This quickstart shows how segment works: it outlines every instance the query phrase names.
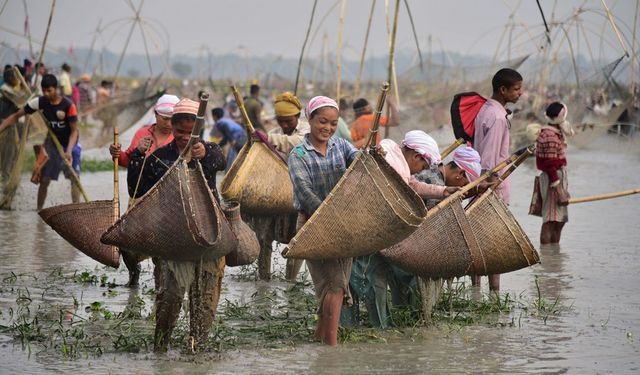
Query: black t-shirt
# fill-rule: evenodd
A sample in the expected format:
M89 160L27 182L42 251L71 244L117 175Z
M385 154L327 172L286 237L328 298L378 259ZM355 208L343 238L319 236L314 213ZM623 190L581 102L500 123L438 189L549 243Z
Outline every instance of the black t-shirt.
M48 124L64 148L68 146L71 130L70 124L76 122L78 113L76 107L71 100L63 97L60 103L53 105L44 96L40 96L29 101L24 109L26 114L31 114L39 110L41 110L44 116L48 120Z

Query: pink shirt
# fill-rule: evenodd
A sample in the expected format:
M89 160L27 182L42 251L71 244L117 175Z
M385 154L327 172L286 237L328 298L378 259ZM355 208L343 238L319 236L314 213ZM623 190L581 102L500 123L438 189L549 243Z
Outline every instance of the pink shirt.
M481 158L481 166L484 171L491 169L510 156L509 151L510 145L509 128L509 124L506 118L507 113L505 108L497 101L490 98L480 109L474 123L475 129L473 146L478 152ZM509 178L500 184L497 190L501 196L505 203L509 203L510 193L510 180Z
M429 184L419 181L410 173L410 169L402 152L402 148L392 140L388 139L384 139L379 143L385 152L385 159L389 164L402 178L421 198L429 198L433 199L442 198L446 187Z
M120 153L118 161L120 166L127 167L129 163L131 154L136 148L140 140L145 137L152 137L153 141L147 153L148 154L152 152L156 149L165 145L173 141L173 134L171 134L166 138L165 143L159 144L153 132L156 125L153 124L144 126L137 131L134 135L130 145L126 151Z

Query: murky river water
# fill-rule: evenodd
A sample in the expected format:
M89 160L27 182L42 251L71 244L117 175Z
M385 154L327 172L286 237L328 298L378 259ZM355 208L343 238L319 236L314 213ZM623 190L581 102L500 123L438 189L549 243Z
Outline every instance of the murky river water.
M433 327L420 329L410 336L385 333L386 342L348 343L331 349L314 343L301 343L286 347L270 348L266 345L256 348L222 350L220 358L202 357L176 359L175 353L157 356L144 349L138 354L108 352L101 356L84 356L79 359L65 360L58 354L45 351L30 354L10 337L0 335L0 373L58 373L86 371L97 374L132 373L400 373L634 373L640 372L640 268L639 255L640 234L639 195L613 200L570 206L570 223L565 227L561 247L540 248L542 264L502 276L503 291L532 301L537 298L535 279L537 275L542 295L551 302L558 298L563 309L545 319L529 316L495 317L513 324L456 326L440 323ZM39 277L39 283L20 276L18 283L30 288L31 305L41 302L73 306L72 295L79 299L81 307L93 301L104 301L112 311L122 311L128 302L140 295L151 306L152 297L117 285L112 294L105 296L106 288L90 284L67 283L64 290L49 290L41 281L59 265L67 272L87 270L124 284L128 278L123 265L118 271L104 268L74 249L42 222L35 211L35 187L25 181L16 199L16 211L0 211L0 277L5 278L12 273L27 273ZM631 145L607 143L608 151L569 149L570 191L576 197L640 186L640 157L637 151L619 153L618 147L628 151ZM527 215L534 170L531 162L513 174L511 209L537 247L540 219ZM232 277L239 272L228 268L222 299L245 303L255 295L284 290L290 285L282 281L262 282ZM92 199L110 199L111 175L106 172L82 176L83 182ZM10 291L5 282L0 290L0 324L9 324L11 310L17 310L15 291ZM52 185L47 206L68 202L68 182L62 181ZM144 261L143 285L153 287L150 261ZM277 258L276 269L282 270L283 261Z

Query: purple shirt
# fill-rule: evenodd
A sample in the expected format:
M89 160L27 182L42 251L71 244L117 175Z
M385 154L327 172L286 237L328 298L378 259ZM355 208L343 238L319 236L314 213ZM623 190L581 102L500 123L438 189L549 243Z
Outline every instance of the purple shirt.
M488 99L486 103L480 109L474 123L475 129L473 147L479 152L481 159L481 166L483 171L491 169L510 156L509 151L510 145L509 126L506 109L497 101L493 99ZM500 184L497 190L505 203L509 203L510 193L510 179L506 179L503 183Z

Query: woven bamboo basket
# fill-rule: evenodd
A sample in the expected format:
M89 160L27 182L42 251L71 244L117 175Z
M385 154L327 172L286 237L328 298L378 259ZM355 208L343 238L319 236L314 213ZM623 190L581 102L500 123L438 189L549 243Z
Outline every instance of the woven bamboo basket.
M240 205L236 202L225 202L222 207L225 216L229 222L234 233L238 239L238 246L232 251L225 256L225 262L227 266L233 267L251 264L257 259L260 252L260 244L255 232L242 220L240 213Z
M427 218L417 230L404 240L380 252L383 258L392 264L396 265L406 271L425 278L447 278L465 276L473 267L473 262L481 259L479 247L459 198Z
M210 191L200 166L195 169L189 169L184 162L178 162L171 167L154 187L147 192L137 203L110 228L104 233L101 239L103 243L115 245L141 255L177 261L212 260L226 255L237 246L238 241L216 200Z
M120 260L120 253L117 247L106 245L100 242L100 235L113 224L113 201L101 200L88 202L60 205L40 210L38 214L50 227L73 246L91 258L103 264L118 269Z
M470 205L466 210L466 214L479 245L481 257L479 261L474 263L474 273L478 275L499 274L515 271L539 263L539 256L529 239L500 197L494 191L489 190Z
M290 242L288 248L282 252L285 257L309 259L316 260L355 257L374 253L401 241L415 231L423 221L426 214L426 209L420 197L412 190L383 158L376 153L363 153L359 154L325 200Z
M286 164L280 160L264 143L257 141L251 141L244 146L221 182L220 188L221 196L228 201L233 200L239 202L242 207L243 212L259 215L268 215L292 213L296 212L293 206L293 189Z

